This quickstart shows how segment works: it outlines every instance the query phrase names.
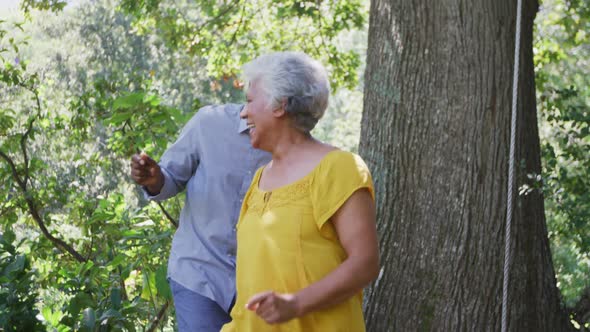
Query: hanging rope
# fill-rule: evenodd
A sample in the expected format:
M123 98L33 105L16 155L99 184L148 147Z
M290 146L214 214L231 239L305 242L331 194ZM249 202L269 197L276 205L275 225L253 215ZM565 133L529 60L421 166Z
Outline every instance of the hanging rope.
M517 5L514 60L513 79L512 104L511 113L510 144L508 179L507 204L506 216L505 233L504 263L502 307L501 328L501 332L507 332L508 324L507 320L508 316L508 295L509 275L512 258L511 247L511 226L513 214L514 183L516 143L517 100L518 92L518 87L519 71L521 26L522 6L522 0L517 0Z

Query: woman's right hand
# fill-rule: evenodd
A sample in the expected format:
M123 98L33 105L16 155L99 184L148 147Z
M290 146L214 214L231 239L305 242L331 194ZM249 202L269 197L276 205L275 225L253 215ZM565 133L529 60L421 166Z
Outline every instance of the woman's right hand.
M279 294L272 291L268 291L256 294L249 299L246 307L248 310L255 311L257 315L269 324L276 324L285 322L302 315L296 296L292 294Z
M151 195L158 195L164 183L164 178L160 166L151 158L143 152L133 155L131 161L131 172L130 174L133 180L138 184L144 186Z

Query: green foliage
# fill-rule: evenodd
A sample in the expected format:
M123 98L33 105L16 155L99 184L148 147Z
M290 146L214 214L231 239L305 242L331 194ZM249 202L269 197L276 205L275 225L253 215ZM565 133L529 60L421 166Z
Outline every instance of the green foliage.
M67 4L67 1L53 0L23 0L21 3L21 9L26 13L30 13L33 9L42 10L48 10L53 12L57 12L62 11Z
M35 289L35 273L30 268L30 263L26 255L17 251L18 244L15 245L16 236L11 230L5 230L0 236L0 330L5 331L43 331L42 325L36 317L39 312L35 307L38 295Z
M588 47L590 24L590 1L578 1L547 0L542 3L541 11L537 19L534 57L538 98L538 106L540 113L540 132L543 166L543 180L547 220L558 284L567 305L572 306L578 301L584 290L590 288L590 207L590 74L590 51Z
M217 79L234 77L238 74L240 66L255 56L274 50L300 50L322 60L328 66L333 87L344 86L352 89L357 83L356 70L361 63L359 54L353 51L343 51L336 46L336 37L343 31L363 28L367 16L360 0L318 1L269 0L263 1L247 1L243 0L227 2L205 1L182 1L173 3L156 0L143 1L129 0L121 0L120 9L134 16L134 28L143 34L154 29L166 44L175 49L180 48L184 49L192 56L207 59L207 74Z
M154 92L148 92L150 81L131 78L139 87L133 91L116 87L131 81L124 77L121 81L98 79L91 85L98 90L82 89L80 98L70 98L70 110L50 109L42 97L53 88L27 71L25 61L13 63L5 56L0 79L7 93L2 95L4 108L2 112L1 171L10 181L1 184L7 202L2 207L2 224L8 228L19 221L30 225L31 220L50 229L48 234L64 241L69 250L47 236L30 241L23 238L39 271L40 314L46 327L62 331L75 329L88 330L135 330L137 326L146 325L159 309L170 300L170 292L161 273L168 253L171 231L168 222L154 206L130 207L117 183L123 178L118 158L126 158L135 146L141 146L157 155L163 150L185 121L185 115L176 109L164 105ZM147 299L143 295L147 286L140 283L144 275L152 279L157 275L157 287ZM94 144L97 134L104 143L100 149L87 149ZM110 172L113 181L96 181L101 178L107 179ZM16 313L15 304L11 303L10 313ZM10 287L19 286L12 280L8 280ZM97 193L111 191L105 198ZM72 168L70 160L81 167ZM77 252L76 256L69 256L67 252ZM13 324L14 318L8 317L8 323ZM32 95L33 103L25 102ZM55 260L62 262L56 269ZM130 131L139 130L139 134Z
M150 154L161 151L165 148L169 137L173 137L179 130L178 124L187 122L187 117L182 114L180 110L170 107L161 104L162 100L156 95L143 92L128 93L118 97L114 100L111 108L113 112L105 116L105 126L112 126L120 128L107 140L108 144L108 148L123 155L127 155L137 151L129 150L130 148L143 146L143 149Z

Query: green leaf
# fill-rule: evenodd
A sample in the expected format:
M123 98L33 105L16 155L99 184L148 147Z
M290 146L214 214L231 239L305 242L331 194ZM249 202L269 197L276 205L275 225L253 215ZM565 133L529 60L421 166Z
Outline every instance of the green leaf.
M118 288L113 288L111 291L111 297L110 295L111 301L111 305L114 310L119 310L121 307L121 290Z
M165 265L162 265L157 269L155 278L156 286L158 293L158 294L167 299L172 299L172 295L167 278L167 269Z
M16 248L10 243L13 241L7 241L6 238L6 234L2 235L1 233L0 236L0 244L2 244L2 248L6 251L12 255L16 255Z
M86 308L83 312L83 318L82 322L84 327L90 329L88 330L93 330L96 322L96 316L95 312L93 308Z
M134 239L141 239L145 238L145 236L142 231L136 230L126 230L121 233L124 239L129 239L127 240Z
M43 316L47 322L51 327L55 327L59 326L61 318L64 316L63 312L59 311L60 310L53 311L51 307L45 306L47 307L42 308L42 312L41 310Z
M2 235L2 239L1 241L8 244L12 244L15 240L16 236L14 232L12 230L8 229L6 230L5 230L3 234L0 235L1 237Z
M83 308L88 308L86 309L87 311L89 307L94 304L93 301L92 297L88 294L83 292L79 292L70 300L69 309L70 313L75 316L77 316Z
M155 279L155 274L147 271L148 270L143 270L143 276L142 281L143 281L141 294L141 298L149 301L150 300L155 296L157 291Z
M130 119L134 112L130 111L121 111L123 112L118 112L109 117L107 121L111 124L113 125L117 125L121 124L129 119Z
M69 332L73 330L70 327L63 324L59 324L57 328L57 331L60 332Z
M155 107L161 104L162 100L161 99L158 95L148 95L144 98L143 102L145 103L149 103L150 106Z
M11 128L13 128L16 119L14 115L15 115L14 111L10 109L3 109L5 110L0 110L0 135L6 135Z
M139 104L142 104L145 94L146 93L140 92L136 93L133 93L123 96L120 97L115 100L113 104L113 110L117 110L125 108L130 108Z
M90 261L88 261L78 266L77 273L79 275L83 275L94 266L94 262Z
M127 258L127 256L123 254L118 254L114 259L107 264L109 266L113 268L114 268L122 264Z
M99 319L99 320L103 325L105 320L108 320L112 318L122 318L122 316L120 312L114 309L109 309L103 313Z
M23 271L25 267L26 263L26 259L24 255L17 255L15 260L6 267L3 271L3 275L8 276L12 274L17 274Z

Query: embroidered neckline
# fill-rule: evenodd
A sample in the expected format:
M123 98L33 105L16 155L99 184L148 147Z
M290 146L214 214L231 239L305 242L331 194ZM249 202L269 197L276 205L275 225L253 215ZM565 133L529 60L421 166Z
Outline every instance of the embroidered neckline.
M276 192L253 192L248 199L247 203L248 207L248 212L260 214L267 210L287 205L301 200L310 195L310 178L306 178L301 181L298 181Z

